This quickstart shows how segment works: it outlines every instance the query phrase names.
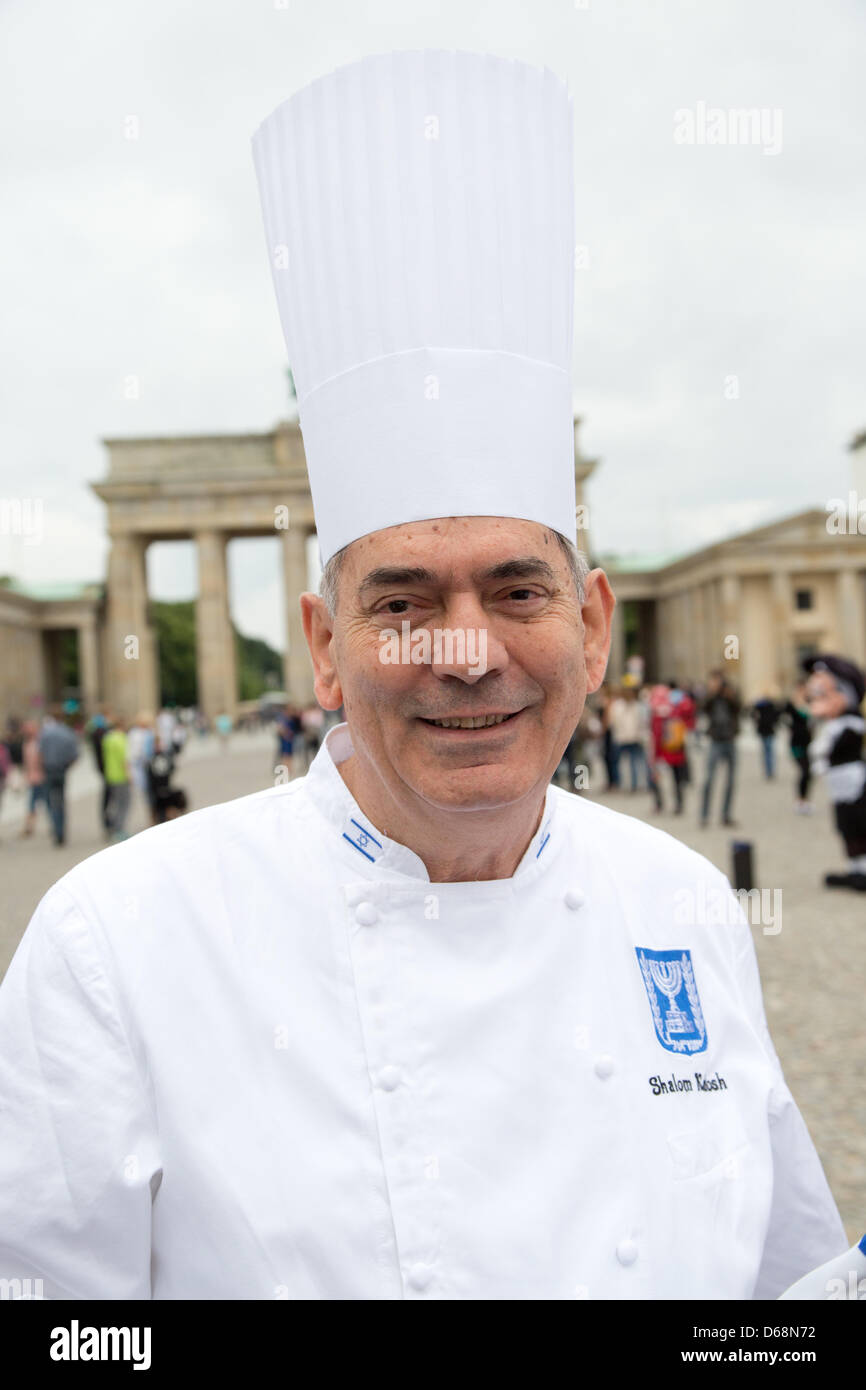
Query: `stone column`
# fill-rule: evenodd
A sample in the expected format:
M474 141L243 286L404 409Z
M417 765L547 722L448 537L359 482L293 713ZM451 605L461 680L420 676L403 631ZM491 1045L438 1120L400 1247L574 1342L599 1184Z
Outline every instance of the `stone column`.
M739 680L741 668L741 646L743 637L742 628L741 585L739 577L734 574L724 574L721 579L720 611L721 625L721 640L718 665L730 681L735 683ZM728 655L728 638L733 635L739 639L736 650L740 654L735 658Z
M842 568L837 573L837 599L839 614L839 626L843 649L842 654L862 667L866 662L866 595L864 591L866 576L852 568Z
M157 711L159 694L155 635L148 622L146 570L147 538L131 534L114 534L112 540L107 569L107 594L106 637L108 698L115 712L134 717L139 710Z
M223 712L235 717L237 705L237 679L234 635L231 625L226 558L227 534L216 529L203 529L195 533L198 567L198 595L196 603L196 649L198 706L209 720Z
M590 564L591 546L589 524L589 510L585 492L585 484L597 465L598 460L585 457L582 453L578 438L581 417L575 417L573 424L576 506L578 519L577 542L578 550L584 554Z
M285 688L291 699L304 705L314 700L312 666L302 624L299 601L301 593L309 590L306 548L307 533L303 528L290 526L281 531L284 580L284 597L286 621L286 652L284 660Z
M625 601L618 600L613 617L611 643L608 661L604 679L608 683L620 683L625 670L625 630L624 615Z
M705 679L707 668L706 652L707 640L707 619L705 595L705 586L701 583L696 583L693 591L694 611L694 646L691 656L691 664L690 675L693 681L699 681Z
M773 680L782 694L787 694L796 676L794 646L792 630L792 586L789 572L775 568L770 574L770 607L773 630L774 653L772 666Z
M92 715L100 698L101 686L99 670L99 657L97 639L96 621L94 617L83 620L78 629L79 684L82 704L86 717Z

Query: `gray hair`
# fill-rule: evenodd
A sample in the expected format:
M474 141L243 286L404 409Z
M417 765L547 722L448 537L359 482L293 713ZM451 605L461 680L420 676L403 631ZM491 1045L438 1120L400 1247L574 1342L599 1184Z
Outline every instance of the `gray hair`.
M320 582L319 593L331 618L335 617L340 578L348 546L345 546L328 559L324 567ZM573 542L559 532L549 528L559 544L567 561L580 605L585 601L585 581L589 571L589 565L585 555L577 549Z

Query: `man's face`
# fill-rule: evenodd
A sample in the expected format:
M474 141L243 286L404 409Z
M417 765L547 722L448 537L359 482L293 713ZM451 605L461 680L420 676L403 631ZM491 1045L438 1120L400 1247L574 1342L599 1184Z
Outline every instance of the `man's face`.
M316 674L316 694L325 709L344 705L356 755L366 776L378 777L400 806L419 799L430 808L476 810L508 805L546 786L579 719L587 692L596 689L603 675L609 644L613 596L601 570L590 575L582 613L566 557L552 532L537 523L510 519L469 517L410 523L374 533L351 544L344 558L336 617L331 621L321 600L306 594L301 603ZM400 634L403 654L424 653L422 629L429 630L429 661L395 660L395 641L383 643L383 632ZM483 717L503 719L486 727L446 727L436 721ZM459 640L447 641L449 629Z

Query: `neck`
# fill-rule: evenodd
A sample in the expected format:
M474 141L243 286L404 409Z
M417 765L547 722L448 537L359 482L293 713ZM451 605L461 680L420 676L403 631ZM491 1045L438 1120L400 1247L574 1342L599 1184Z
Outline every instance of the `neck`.
M541 822L545 799L545 788L537 789L517 802L503 807L472 811L459 810L445 811L415 798L412 806L399 802L381 780L368 772L356 753L336 766L344 782L366 817L389 838L412 850L423 861L431 882L437 883L503 879L513 875Z

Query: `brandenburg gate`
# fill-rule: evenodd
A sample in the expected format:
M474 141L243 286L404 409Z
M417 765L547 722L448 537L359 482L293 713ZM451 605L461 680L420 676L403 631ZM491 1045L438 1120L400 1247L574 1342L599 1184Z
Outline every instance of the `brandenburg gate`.
M193 539L197 549L196 651L198 706L209 719L223 712L234 715L237 707L237 677L226 559L227 542L235 536L279 536L282 548L286 622L285 690L299 704L313 701L312 671L300 617L298 597L308 587L307 542L315 527L301 432L297 421L285 421L266 434L103 439L109 458L108 477L90 486L108 507L107 528L110 539L102 645L105 698L114 710L133 717L139 710L157 711L160 703L156 636L149 619L146 568L147 545L155 541ZM596 461L584 458L577 445L578 419L575 423L575 469L578 504L583 504L583 486Z
M233 633L230 618L226 547L232 537L278 536L281 540L286 620L285 690L301 704L313 700L312 673L297 598L308 586L306 543L315 528L301 434L297 422L289 421L264 434L102 440L109 454L109 476L91 487L106 504L110 548L107 571L104 646L106 697L113 708L132 716L138 711L160 708L156 635L149 620L146 572L146 548L154 541L193 539L197 550L196 658L199 707L209 719L224 711L234 716L237 705L237 676Z

